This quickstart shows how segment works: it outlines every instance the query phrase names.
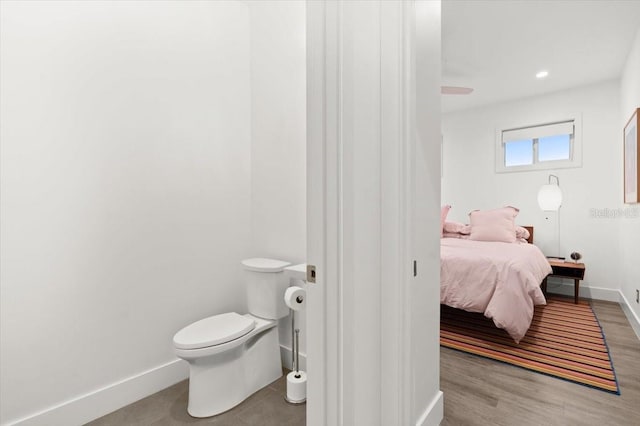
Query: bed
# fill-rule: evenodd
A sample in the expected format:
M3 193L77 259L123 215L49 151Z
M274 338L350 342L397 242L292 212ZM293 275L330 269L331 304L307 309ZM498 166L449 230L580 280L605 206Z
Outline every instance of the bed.
M545 305L546 301L540 285L543 280L551 271L549 263L538 247L531 243L534 229L530 228L530 241L520 240L514 243L478 241L459 238L441 238L441 304L471 312L478 312L493 320L497 327L506 330L516 343L523 338L530 326L535 305Z

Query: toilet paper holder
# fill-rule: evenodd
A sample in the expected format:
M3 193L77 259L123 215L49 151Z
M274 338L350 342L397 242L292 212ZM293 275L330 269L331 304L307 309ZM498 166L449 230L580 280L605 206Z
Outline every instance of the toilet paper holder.
M301 404L306 402L306 374L300 371L299 362L299 338L300 330L295 327L295 310L290 308L291 320L291 326L292 363L292 371L287 376L287 391L284 398L289 404ZM303 388L302 394L300 394L300 389L292 389L293 386L302 386ZM303 296L299 296L295 299L297 303L301 303L304 301L299 299L303 299ZM299 381L296 384L290 383L291 380L290 375L293 375L293 380Z
M285 292L284 298L286 305L290 308L291 322L291 372L287 374L287 391L284 399L291 404L300 404L306 402L306 373L300 370L299 355L300 350L299 347L300 329L296 327L296 312L305 309L305 304L306 292L303 288L296 286L290 286Z
M306 402L306 373L300 371L299 356L299 341L300 329L296 328L295 320L296 312L304 302L304 295L300 294L294 299L298 306L292 305L290 301L287 303L290 307L291 322L291 341L292 357L291 366L292 370L287 376L287 391L285 395L285 400L291 404L301 404Z

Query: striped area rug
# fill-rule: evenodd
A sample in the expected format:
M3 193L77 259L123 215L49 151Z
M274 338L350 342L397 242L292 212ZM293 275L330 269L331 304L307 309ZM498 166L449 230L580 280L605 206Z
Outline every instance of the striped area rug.
M516 344L504 330L496 328L492 321L481 314L466 312L441 305L440 345L495 360L620 395L618 384L605 340L599 323L590 305L585 302L574 304L572 299L548 298L546 306L536 306L531 327L520 343Z

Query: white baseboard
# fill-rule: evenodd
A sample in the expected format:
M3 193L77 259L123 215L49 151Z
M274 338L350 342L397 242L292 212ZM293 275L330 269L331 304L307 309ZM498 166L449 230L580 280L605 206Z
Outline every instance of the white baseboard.
M155 393L188 378L188 364L182 360L176 359L170 362L122 380L102 388L63 402L59 404L21 418L9 420L5 425L12 426L82 425ZM291 349L285 346L280 346L282 364L287 368L291 368ZM300 368L306 371L306 354L300 352Z
M188 363L177 359L170 362L130 377L107 386L25 417L9 421L6 425L33 426L72 425L82 425L166 388L187 378L188 374Z
M629 322L632 328L640 340L640 319L636 313L631 309L631 305L624 295L621 290L595 287L581 286L579 291L581 297L591 299L615 302L619 303ZM560 294L570 296L574 296L574 287L573 283L559 283L550 279L549 280L547 291L550 293Z
M629 302L624 295L621 290L619 293L619 302L637 337L640 339L640 318L636 314L631 308L631 306Z
M440 424L443 419L444 414L443 397L443 392L439 390L434 397L429 405L420 417L416 423L416 426L436 426Z
M281 358L283 367L288 368L286 369L291 369L292 363L292 349L284 345L280 345ZM299 369L307 372L306 365L306 353L300 352L299 357L300 366Z
M619 289L614 289L586 286L581 285L579 288L579 296L582 298L617 302L621 301L619 297L620 293ZM573 281L560 283L555 279L549 278L547 288L548 293L557 294L570 296L574 296L574 286Z

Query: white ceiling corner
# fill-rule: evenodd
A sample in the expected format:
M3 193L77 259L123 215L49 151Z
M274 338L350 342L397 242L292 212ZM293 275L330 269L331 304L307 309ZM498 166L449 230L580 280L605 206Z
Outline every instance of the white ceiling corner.
M640 27L640 0L443 0L442 7L442 85L472 87L475 91L469 95L451 95L442 97L443 113L465 109L586 85L619 77L635 36ZM549 70L549 77L538 81L534 74L543 69Z

